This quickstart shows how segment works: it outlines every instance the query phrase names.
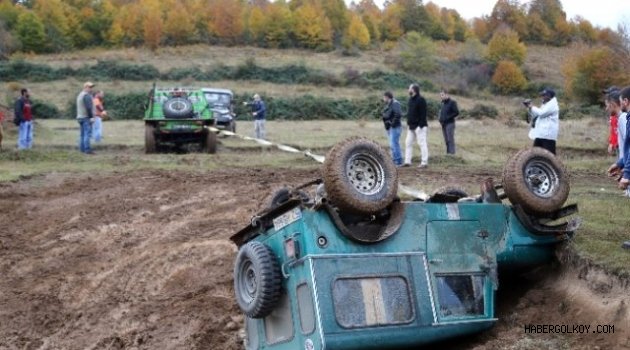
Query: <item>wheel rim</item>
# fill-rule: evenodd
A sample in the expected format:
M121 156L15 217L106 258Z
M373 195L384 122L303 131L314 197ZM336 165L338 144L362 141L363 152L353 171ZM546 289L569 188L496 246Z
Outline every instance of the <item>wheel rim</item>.
M253 265L251 261L247 261L242 264L239 279L239 284L241 293L242 300L249 304L253 301L257 291L257 286L256 273Z
M559 177L556 169L545 162L538 160L533 160L526 164L524 173L527 186L530 191L537 196L543 198L550 198L555 192L559 185Z
M351 184L356 191L364 195L372 195L378 193L384 186L384 169L378 160L370 154L359 153L352 156L346 164L346 173Z
M176 111L180 111L185 110L187 105L182 101L172 101L174 102L170 103L170 108Z

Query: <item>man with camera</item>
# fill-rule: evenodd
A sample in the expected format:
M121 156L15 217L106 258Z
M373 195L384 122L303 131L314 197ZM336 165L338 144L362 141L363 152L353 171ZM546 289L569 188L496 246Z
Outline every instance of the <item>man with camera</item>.
M528 120L531 126L529 133L529 138L535 141L533 147L541 147L556 155L556 142L559 130L559 107L555 93L552 89L546 88L540 93L543 103L540 107L532 106L531 100L525 100L523 103L528 110Z

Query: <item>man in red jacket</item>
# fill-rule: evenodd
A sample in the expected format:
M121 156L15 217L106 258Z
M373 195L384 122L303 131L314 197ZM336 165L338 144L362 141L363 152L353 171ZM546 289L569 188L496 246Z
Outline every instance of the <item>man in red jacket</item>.
M32 148L33 140L33 123L32 104L30 100L30 93L28 89L22 89L20 98L16 100L15 107L15 124L19 127L18 142L17 146L19 150Z

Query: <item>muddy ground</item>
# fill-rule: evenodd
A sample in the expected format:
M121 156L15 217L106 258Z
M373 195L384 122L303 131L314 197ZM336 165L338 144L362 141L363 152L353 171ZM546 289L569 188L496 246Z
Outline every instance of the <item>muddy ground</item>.
M0 349L209 349L224 350L241 349L239 334L242 321L232 296L232 264L236 249L228 240L229 236L244 225L261 206L272 189L305 182L317 176L316 170L230 170L200 174L159 171L144 171L91 176L52 174L0 185ZM590 294L572 295L574 281L583 277L556 272L501 283L498 326L484 334L443 344L441 348L472 349L534 349L545 348L616 349L630 348L627 302L618 294L628 290L613 286L602 292L615 294L605 304L612 316L600 322L617 322L618 333L613 335L571 335L560 339L547 335L525 335L523 324L591 324L602 305L599 299L588 306L579 301ZM403 177L416 175L409 171Z

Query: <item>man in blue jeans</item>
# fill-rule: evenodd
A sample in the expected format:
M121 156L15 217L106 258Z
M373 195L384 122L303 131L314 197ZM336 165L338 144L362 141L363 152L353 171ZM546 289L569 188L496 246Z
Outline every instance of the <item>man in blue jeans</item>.
M89 154L94 154L90 147L91 128L94 117L94 111L92 90L95 85L90 82L86 82L82 90L77 97L76 103L77 107L77 114L76 118L80 126L80 131L79 148L82 153Z
M402 131L401 121L402 113L400 103L395 99L390 91L386 91L383 96L383 100L385 103L385 108L383 112L382 118L388 138L393 160L396 166L403 166L403 161L399 141Z

